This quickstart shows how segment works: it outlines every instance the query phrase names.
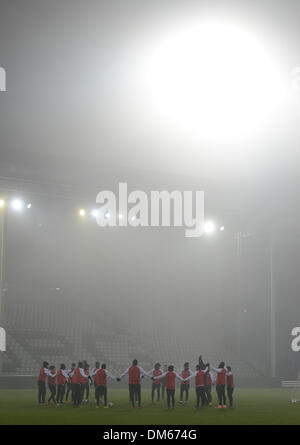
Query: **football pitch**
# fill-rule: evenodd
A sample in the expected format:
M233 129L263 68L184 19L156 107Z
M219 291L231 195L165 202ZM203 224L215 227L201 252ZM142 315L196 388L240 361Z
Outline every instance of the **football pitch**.
M277 388L273 389L236 389L234 395L235 405L233 409L215 409L217 393L213 392L213 407L196 410L194 390L191 390L189 403L185 406L178 404L178 389L176 396L176 405L175 410L167 410L166 400L157 405L150 405L150 390L143 390L142 397L142 409L132 408L128 402L128 390L109 390L108 400L113 402L113 408L104 409L101 405L99 409L95 408L93 391L90 396L90 403L80 408L75 408L70 404L61 407L57 406L37 406L37 391L31 390L0 390L0 424L5 425L89 425L179 425L275 425L300 425L300 403L291 404L289 390Z

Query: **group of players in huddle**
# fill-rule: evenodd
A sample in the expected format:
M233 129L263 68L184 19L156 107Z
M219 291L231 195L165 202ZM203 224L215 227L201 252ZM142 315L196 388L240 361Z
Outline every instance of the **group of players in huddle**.
M230 366L226 366L222 361L217 368L208 363L204 364L201 355L195 372L190 370L189 363L185 363L183 369L179 374L175 372L173 365L161 367L160 363L156 363L151 371L145 371L135 358L132 363L119 377L113 376L106 368L106 364L95 363L95 367L90 369L86 361L79 362L77 366L74 362L68 370L63 363L57 372L54 365L49 366L48 362L44 362L39 374L38 383L38 401L40 405L45 405L47 380L50 393L48 404L54 403L61 406L68 402L69 394L75 407L79 407L88 402L89 397L90 385L94 385L96 408L100 407L100 400L106 409L109 405L107 401L107 377L119 381L128 374L129 392L129 400L133 408L137 405L141 409L141 379L145 376L152 378L152 385L151 400L153 405L156 396L156 403L163 399L166 391L168 409L175 409L175 382L177 378L181 382L179 404L188 404L190 381L195 378L196 408L202 407L212 406L212 385L216 385L218 404L216 408L227 408L225 390L226 386L230 409L233 405L234 377Z

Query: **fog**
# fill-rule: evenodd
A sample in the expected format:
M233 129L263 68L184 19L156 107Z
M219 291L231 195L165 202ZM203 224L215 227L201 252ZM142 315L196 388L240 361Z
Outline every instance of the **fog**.
M201 352L211 361L229 360L241 375L247 367L263 376L297 376L300 365L297 353L291 350L291 329L298 325L299 289L299 117L300 93L291 88L291 70L300 65L298 18L300 6L298 1L243 1L237 2L156 1L0 0L0 65L6 69L7 91L0 94L0 193L7 199L18 195L33 203L31 211L17 216L10 210L6 213L1 323L8 331L8 346L18 331L27 330L62 335L71 345L66 360L77 360L79 352L91 360L97 359L96 342L104 341L128 345L128 360L136 357L147 363L166 360L182 366L181 359L196 362ZM223 141L195 136L155 114L140 81L139 65L152 44L167 32L214 15L220 19L239 23L263 41L278 64L286 97L274 120L241 137L230 137ZM188 239L183 228L101 228L88 218L83 222L78 216L79 207L92 208L99 190L117 191L119 182L127 182L130 190L205 190L205 216L226 227L223 233ZM271 335L276 346L276 367L272 371ZM127 357L114 361L116 369L126 365ZM39 363L38 352L29 352L34 364L31 369ZM12 364L14 348L9 349ZM55 350L53 358L62 356ZM103 357L111 356L103 350Z

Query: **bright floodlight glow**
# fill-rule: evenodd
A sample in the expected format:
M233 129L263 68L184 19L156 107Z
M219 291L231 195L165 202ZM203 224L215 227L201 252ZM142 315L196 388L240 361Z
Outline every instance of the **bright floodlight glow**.
M225 227L224 226L220 226L220 231L224 231L225 229Z
M27 204L27 209L30 209L32 206L32 204L30 203Z
M79 212L79 216L84 217L86 216L86 212L85 209L80 209Z
M280 111L285 97L285 85L276 59L271 49L266 46L262 36L260 39L255 31L251 32L245 27L220 21L216 22L192 23L159 36L157 41L151 48L142 63L141 72L143 87L148 97L148 101L154 112L164 120L177 128L188 131L190 136L222 141L226 138L238 137L253 134Z
M98 218L97 217L99 213L99 210L95 209L94 208L91 212L91 214L94 218Z
M2 199L0 199L0 208L4 207L5 205L5 201Z
M105 218L108 219L112 216L111 215L109 211L107 211L104 215Z
M13 209L13 210L17 211L21 211L22 210L24 205L22 201L19 199L14 199L11 203L11 205Z
M215 223L211 221L207 221L206 223L205 221L204 228L204 232L207 234L211 234L215 232L216 228L216 227Z

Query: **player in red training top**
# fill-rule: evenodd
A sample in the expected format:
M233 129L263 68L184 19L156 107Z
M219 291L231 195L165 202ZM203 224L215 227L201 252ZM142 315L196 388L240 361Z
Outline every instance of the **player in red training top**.
M205 374L205 390L207 402L209 406L212 406L212 397L211 393L212 389L212 385L214 385L215 381L214 375L210 370L209 364L207 364L207 371Z
M84 366L83 364L83 368L84 378L82 375L81 382L81 403L88 403L89 399L89 383L93 381L92 380L89 369L89 366L86 362Z
M60 368L57 373L57 404L60 404L58 405L63 406L63 398L65 393L66 383L67 382L69 377L66 371L65 370L65 365L61 363Z
M83 368L83 364L82 362L78 362L78 366L74 369L74 371L70 373L70 375L72 379L73 390L74 396L74 405L75 407L79 407L81 403L82 399L82 383L85 383L88 378Z
M95 363L95 367L90 370L90 375L92 378L92 382L93 382L95 393L94 391L95 397L95 401L97 397L96 396L96 391L97 387L96 382L94 377L94 373L98 370L100 369L100 362L96 361Z
M53 365L49 367L48 381L48 385L50 392L50 396L48 400L48 403L50 406L51 400L55 403L56 389L56 378L57 374L55 370L55 366Z
M94 376L95 388L96 408L100 408L99 407L100 398L103 397L104 401L104 408L107 408L107 377L111 378L112 379L116 379L106 368L106 364L102 364L101 369L97 368L95 368L92 374L93 378Z
M174 371L174 367L175 366L171 365L168 367L168 371L164 373L161 376L153 377L152 376L152 380L154 380L165 377L165 381L167 397L167 404L169 410L170 408L170 403L172 400L172 407L174 410L175 406L175 380L176 378L182 382L183 382L189 379L184 379Z
M133 409L135 406L135 400L137 399L138 403L138 407L141 408L141 389L140 380L141 376L147 375L147 376L151 377L142 367L138 366L138 362L135 358L132 363L132 366L126 369L123 374L119 375L121 376L116 379L119 381L125 376L128 374L129 376L129 396Z
M227 368L225 367L225 363L222 361L219 365L218 369L212 366L210 367L217 373L216 382L216 388L218 399L218 404L217 408L226 408L226 399L225 390L226 378Z
M196 367L196 372L192 374L190 378L195 378L195 382L196 400L196 406L197 410L199 408L200 400L201 398L201 406L202 408L208 404L206 396L205 385L205 374L208 370L208 366L204 369L198 364Z
M151 401L152 405L154 403L155 391L157 394L157 402L155 403L159 403L160 401L160 396L162 379L160 378L153 380L152 384L151 399ZM148 372L148 375L152 375L152 377L158 377L162 375L163 373L161 369L160 370L161 366L160 363L156 363L154 366L154 368Z
M46 390L46 381L47 377L49 374L48 366L48 362L44 361L43 364L43 365L39 372L38 383L38 401L39 405L43 405L45 404Z
M73 374L76 364L74 363L72 363L71 368L67 369L66 372L68 375L67 388L65 401L68 403L68 398L71 391L71 397L72 403L74 400L74 394L73 383L72 379L71 374Z
M187 404L189 396L190 380L185 380L187 381L181 382L180 389L180 398L179 403L183 403L183 395L185 392L185 401L184 403ZM183 379L185 379L192 375L192 373L189 368L189 364L187 361L184 365L184 368L180 374Z

